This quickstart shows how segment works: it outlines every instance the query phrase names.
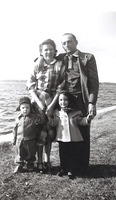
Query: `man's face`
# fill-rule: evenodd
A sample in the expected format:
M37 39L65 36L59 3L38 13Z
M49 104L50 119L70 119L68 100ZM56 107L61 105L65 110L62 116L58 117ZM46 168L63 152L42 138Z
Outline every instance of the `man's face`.
M64 35L63 34L62 39L61 43L62 41L62 46L66 52L70 54L70 53L74 53L76 50L77 44L77 40L76 40L70 35Z

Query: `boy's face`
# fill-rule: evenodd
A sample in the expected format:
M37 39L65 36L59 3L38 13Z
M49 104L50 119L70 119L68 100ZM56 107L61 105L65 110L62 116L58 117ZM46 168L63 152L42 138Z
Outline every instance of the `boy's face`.
M63 94L60 94L59 99L59 104L62 109L68 107L69 101L68 102L68 97Z
M30 112L30 105L26 103L24 103L20 105L20 111L23 116L27 116Z
M55 51L54 47L50 44L44 44L42 47L41 54L46 61L52 61L54 58L56 52Z
M77 43L77 41L70 35L64 35L63 34L62 39L61 43L62 41L62 46L67 53L72 53L76 51Z

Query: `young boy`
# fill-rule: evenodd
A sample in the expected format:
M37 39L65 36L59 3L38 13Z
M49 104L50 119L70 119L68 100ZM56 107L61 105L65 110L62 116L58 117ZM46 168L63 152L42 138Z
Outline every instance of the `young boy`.
M40 44L40 58L36 59L35 63L36 63L35 67L27 83L28 88L34 102L35 102L36 108L38 110L42 111L48 116L52 115L55 106L59 95L59 92L63 89L64 85L64 80L65 68L62 63L62 61L57 61L55 57L56 55L57 49L56 51L56 46L53 40L49 39L46 40ZM44 128L41 133L41 139L43 136L43 142L45 145L45 156L44 161L45 159L45 164L48 168L49 171L51 166L50 161L51 144L55 137L55 131L47 125L47 120ZM41 159L41 163L38 163L38 168L41 169L42 167L42 146L39 146L38 151L38 156L40 161Z
M42 125L45 121L44 116L38 114L38 115L32 112L32 105L30 100L28 97L24 96L25 97L20 98L19 103L19 107L18 105L17 111L20 111L20 113L17 118L15 124L13 131L13 145L16 145L16 157L15 161L17 164L16 169L15 167L14 173L23 171L23 168L26 163L27 169L28 171L32 171L34 169L34 165L36 150L36 141L39 136L40 132L42 128Z
M60 110L56 112L52 118L49 118L49 125L53 126L52 127L56 126L57 130L56 141L60 142L59 143L59 147L60 165L61 169L59 173L59 176L63 176L64 174L68 174L69 178L73 178L74 174L75 167L73 164L73 160L72 160L74 152L75 145L80 142L84 142L84 138L81 134L81 132L79 129L79 125L84 126L89 125L91 121L91 116L89 115L85 117L83 116L81 111L80 110L76 111L73 109L73 105L70 104L74 104L74 100L72 95L68 93L64 92L62 92L59 96L59 104Z

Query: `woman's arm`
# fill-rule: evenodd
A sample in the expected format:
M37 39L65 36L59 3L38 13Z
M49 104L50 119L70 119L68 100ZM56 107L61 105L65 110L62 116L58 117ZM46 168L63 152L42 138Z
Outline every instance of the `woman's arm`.
M29 91L29 93L30 93L33 100L37 103L38 107L39 110L41 111L45 110L45 108L41 101L37 95L36 91L37 89L37 80L38 82L37 78L37 74L39 70L41 63L42 65L43 59L44 58L39 57L41 58L37 59L36 64L34 67L34 68L31 74L30 75L30 76L27 82L27 87Z
M33 100L37 103L38 107L38 108L40 112L45 110L45 107L44 106L37 95L35 89L34 91L33 89L29 91Z
M54 107L56 104L57 103L60 92L64 89L65 85L65 67L60 60L61 67L60 65L60 69L58 81L56 92L56 93L52 101L49 105L46 110L46 114L49 115L51 115L53 112Z
M51 116L53 113L54 108L57 102L59 95L59 93L57 92L54 97L51 103L47 106L46 111L47 116Z
M16 145L17 138L17 134L18 124L16 119L14 130L13 128L13 145Z

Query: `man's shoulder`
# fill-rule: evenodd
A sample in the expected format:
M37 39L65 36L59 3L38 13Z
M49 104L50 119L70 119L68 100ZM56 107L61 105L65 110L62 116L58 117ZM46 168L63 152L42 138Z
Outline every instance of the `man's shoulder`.
M91 59L89 58L93 57L95 56L91 53L79 51L78 52L79 57L85 59L83 58Z
M87 58L94 56L92 53L87 52L83 52L79 50L78 49L78 53L79 57L84 57L82 58L87 57L89 57ZM56 58L58 59L56 60L60 60L64 59L65 55L66 57L66 53L63 53L59 54Z
M62 53L57 56L56 57L57 60L63 60L65 55L66 55L66 53Z

